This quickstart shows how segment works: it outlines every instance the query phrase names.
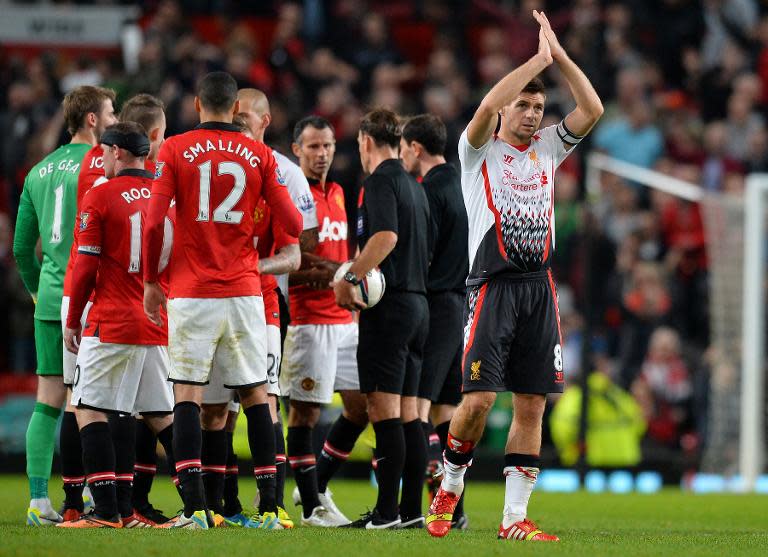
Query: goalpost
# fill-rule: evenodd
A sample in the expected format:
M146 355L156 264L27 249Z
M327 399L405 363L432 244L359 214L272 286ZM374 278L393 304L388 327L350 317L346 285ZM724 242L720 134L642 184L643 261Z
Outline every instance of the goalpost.
M709 395L707 448L702 459L702 470L737 478L739 489L752 490L765 465L765 432L766 420L765 381L765 303L766 213L768 190L768 174L750 175L747 180L745 197L740 197L704 192L699 186L664 174L618 160L596 151L587 155L586 176L587 200L592 205L601 198L601 174L605 172L701 205L710 265L710 319L711 341L715 355Z

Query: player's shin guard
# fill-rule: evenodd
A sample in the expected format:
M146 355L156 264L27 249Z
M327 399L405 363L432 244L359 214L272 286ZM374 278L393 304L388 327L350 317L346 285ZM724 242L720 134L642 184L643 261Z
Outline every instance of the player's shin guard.
M224 505L224 516L232 516L242 512L243 509L238 497L239 490L238 485L238 477L239 471L237 454L235 453L233 445L233 432L226 432L227 444L227 456L223 495Z
M294 474L301 498L304 518L308 518L316 507L320 505L318 494L318 490L316 470L316 459L312 447L312 428L304 426L288 428L288 459Z
M402 422L398 417L377 422L373 424L376 440L376 447L375 456L377 463L379 488L376 507L382 519L389 520L394 520L398 518L398 493L404 465L406 448Z
M64 412L60 432L60 444L62 479L65 496L64 509L74 509L82 513L84 509L82 496L85 483L85 472L83 464L83 448L81 442L81 435L74 412Z
M94 422L82 428L80 433L83 450L83 461L85 466L86 476L94 501L96 518L113 521L118 517L115 467L115 454L109 426L106 422Z
M286 477L286 447L282 423L279 421L274 424L276 447L276 501L278 507L285 507L284 502L284 492Z
M505 526L522 520L526 518L529 499L535 485L539 471L539 456L513 453L505 454L505 466L503 471L506 481L503 521Z
M61 410L37 401L27 428L26 435L26 441L27 475L29 479L30 499L42 499L48 497L48 481L50 477L55 444L55 431Z
M157 468L157 438L144 420L137 420L136 427L136 441L134 473L134 480L132 496L133 508L143 508L149 505L149 495Z
M181 493L184 503L184 513L185 517L191 517L194 512L204 509L205 505L201 466L201 451L202 439L200 419L200 408L196 403L189 401L176 403L174 410L173 437L173 452L175 459L175 468L181 489Z
M216 513L223 514L223 499L224 479L226 470L227 448L227 436L225 430L214 431L202 430L202 449L201 458L203 478L207 507Z
M435 426L435 431L439 438L441 454L446 449L448 436L449 432L450 420L449 420ZM464 515L464 503L466 488L462 493L454 512L454 517L458 517Z
M422 496L425 477L424 473L427 463L427 445L420 418L403 424L403 429L406 451L402 479L402 493L400 505L400 515L403 520L413 519L422 515Z
M318 488L320 493L325 493L329 481L348 458L358 438L365 428L365 425L361 426L349 420L341 415L331 427L317 463Z
M454 437L449 433L447 439L446 448L444 452L444 463L445 475L441 486L446 490L453 493L461 493L463 490L463 479L467 468L471 465L475 446L475 443L471 441L461 440Z
M269 410L269 404L255 404L244 410L248 424L248 438L254 464L254 474L256 478L259 492L259 513L272 512L277 512L276 499L276 476L275 453L275 442L274 429Z

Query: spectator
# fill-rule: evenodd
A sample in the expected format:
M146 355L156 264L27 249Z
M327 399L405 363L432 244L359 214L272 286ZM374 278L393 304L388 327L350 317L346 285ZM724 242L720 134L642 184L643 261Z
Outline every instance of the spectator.
M594 145L613 157L649 169L663 153L663 139L660 130L653 123L653 112L649 103L644 100L640 100L630 107L626 116L604 124L599 127L595 134Z
M648 423L648 437L660 445L678 447L680 443L682 435L691 429L690 405L692 397L692 383L688 368L682 357L679 335L672 329L665 327L660 327L653 332L647 354L643 362L640 376L632 383L632 393L642 408L643 414Z

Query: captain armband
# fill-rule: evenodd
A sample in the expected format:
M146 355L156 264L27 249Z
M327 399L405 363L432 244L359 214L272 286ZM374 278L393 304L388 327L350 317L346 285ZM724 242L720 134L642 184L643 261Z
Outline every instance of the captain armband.
M564 118L557 126L557 133L561 141L566 144L572 147L578 144L584 137L575 134L568 129L565 123Z

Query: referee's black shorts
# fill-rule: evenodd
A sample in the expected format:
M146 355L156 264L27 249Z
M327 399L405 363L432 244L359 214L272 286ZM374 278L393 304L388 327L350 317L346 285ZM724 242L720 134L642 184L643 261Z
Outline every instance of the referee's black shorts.
M429 308L429 332L425 346L421 378L419 385L419 398L427 399L436 404L458 405L461 400L461 392L462 378L461 363L463 347L463 315L465 300L465 293L451 291L428 293L427 297Z
M517 393L543 394L563 391L564 383L561 336L555 284L549 271L508 276L495 277L481 285L469 288L465 310L465 345L463 359L463 392L480 391L509 391Z
M359 323L359 339L357 353L358 369L361 392L366 393L379 391L407 396L417 396L422 363L424 345L428 333L429 321L427 298L422 294L394 291L386 293L377 306L361 311Z

